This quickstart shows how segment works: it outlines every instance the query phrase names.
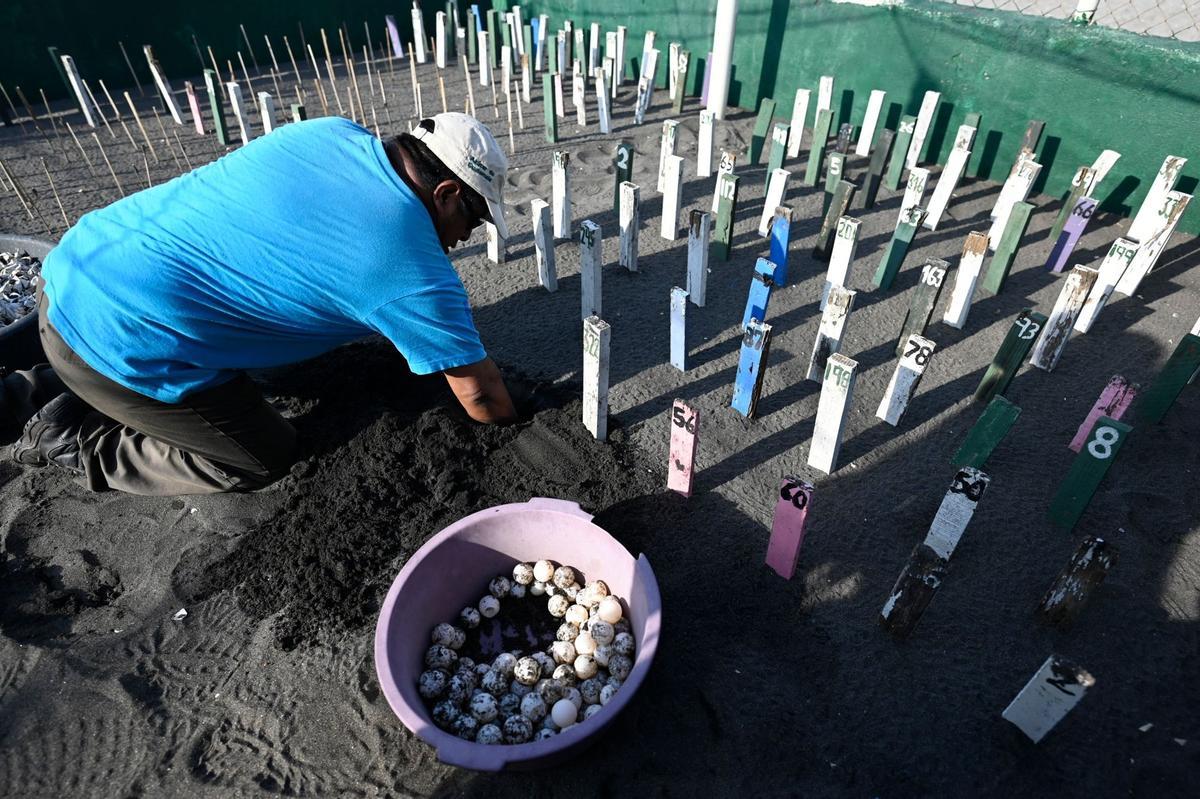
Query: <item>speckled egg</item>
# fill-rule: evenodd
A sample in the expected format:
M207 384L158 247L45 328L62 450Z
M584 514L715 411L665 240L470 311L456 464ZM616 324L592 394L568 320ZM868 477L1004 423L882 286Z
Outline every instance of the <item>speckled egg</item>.
M599 666L603 667L607 667L611 655L614 654L611 645L597 645L592 654Z
M618 654L626 656L632 656L635 648L635 641L633 637L630 633L618 633L614 638L612 644L613 651Z
M598 670L598 666L593 656L588 654L578 654L573 664L574 671L577 679L584 680L594 677Z
M605 683L607 685L612 685L615 689L619 689L623 684L624 680L611 675L609 675Z
M568 663L572 663L577 655L577 653L572 642L564 641L556 641L551 647L551 654L557 664Z
M486 618L492 618L496 616L500 609L500 603L495 597L489 594L481 598L478 603L478 608L481 615Z
M468 670L473 671L477 663L472 658L464 656L460 656L457 662L456 667L458 671Z
M551 597L557 595L561 595L562 591L551 582L549 582L544 584L544 589L546 597Z
M565 595L559 594L551 597L548 601L548 610L551 615L556 618L563 618L571 604L570 600Z
M435 626L431 634L431 644L440 645L453 648L453 643L456 639L455 628L453 625L443 622Z
M588 720L602 709L602 705L598 704L590 704L583 710L583 717L584 721Z
M622 618L621 620L614 624L614 631L619 634L623 632L632 634L632 629L629 620L626 618Z
M439 697L446 691L449 679L447 672L439 669L431 669L420 673L418 684L419 694L426 699L434 699Z
M514 667L514 677L517 682L527 686L535 684L541 677L541 667L537 660L532 657L526 657L519 658Z
M502 695L507 691L509 679L501 672L491 669L481 677L480 688L487 693L497 697Z
M551 709L551 716L557 726L561 729L565 729L576 723L578 715L578 709L573 702L565 698L556 702Z
M503 734L501 728L494 724L489 723L480 727L476 735L475 741L480 744L489 745L495 745L503 743Z
M520 698L522 698L533 690L533 685L526 685L521 683L514 679L510 685L509 691Z
M505 597L508 594L512 584L508 577L501 575L492 579L489 584L489 593L498 599Z
M563 589L562 589L565 595L573 602L575 602L581 589L577 584L572 584Z
M598 615L604 621L610 624L614 624L622 618L623 610L621 603L617 598L609 596L604 598L600 603L598 609Z
M472 716L478 721L482 723L489 722L496 718L499 711L497 699L489 693L482 693L473 697L469 704L469 710Z
M451 732L460 738L469 741L475 739L479 724L472 715L466 713L462 713L451 723Z
M563 698L573 703L577 710L581 709L584 705L581 693L576 687L569 687Z
M524 599L527 593L527 586L516 583L514 583L510 586L509 596L516 599Z
M572 641L576 649L577 655L591 655L595 652L597 645L590 633L585 631L580 634Z
M558 725L555 723L551 714L548 709L547 715L543 719L541 725L542 729L548 729L556 732L560 731Z
M498 703L498 713L501 718L505 718L519 712L521 698L511 693L506 693L500 699Z
M439 702L434 705L430 714L436 725L443 729L449 730L455 719L460 715L460 711L457 705L454 701L448 699Z
M605 685L602 689L600 695L600 704L605 705L609 703L615 695L618 689L618 687L611 685Z
M576 625L581 625L588 620L589 616L587 608L579 604L573 604L568 607L564 617L566 621Z
M611 644L615 637L615 631L612 624L597 618L592 620L588 626L588 630L598 645Z
M535 597L543 596L546 592L546 584L540 581L536 581L529 586L529 594Z
M518 563L513 569L512 578L515 583L526 587L535 581L533 565L526 563Z
M600 693L603 687L603 682L594 676L579 683L578 688L585 703L589 704L595 704L599 702Z
M618 654L614 654L609 658L608 669L611 676L617 679L624 681L628 676L632 668L632 660L627 656Z
M553 678L560 681L567 686L573 686L577 680L573 665L565 663L556 667L553 674Z
M455 663L457 659L457 654L448 647L439 644L435 644L429 648L426 652L424 660L427 667L433 669L442 669L448 671L454 670Z
M467 679L462 672L452 676L448 682L446 689L446 698L456 704L460 705L470 697L475 686L473 682L473 672L471 681Z
M549 728L543 727L536 732L534 736L534 740L540 741L555 737L557 735L557 731Z
M551 581L555 573L555 568L552 562L548 560L539 560L534 565L533 570L535 580L545 583Z
M542 699L550 706L565 696L567 685L566 687L560 680L549 679L539 688L539 693Z
M504 742L511 745L519 744L528 742L533 737L533 723L527 718L521 715L510 715L504 720L503 728Z
M564 565L559 567L553 572L552 581L559 589L565 590L567 587L576 583L576 576L574 570L568 566Z
M574 641L579 633L579 629L578 625L568 622L564 622L557 628L555 636L557 641Z
M538 693L531 693L523 697L520 704L520 713L533 722L541 721L548 712L548 707L544 699Z
M496 656L492 665L493 669L501 672L507 680L512 680L515 667L518 660L512 653L504 652Z
M480 623L481 619L481 615L477 609L473 607L466 607L460 613L459 619L461 624L469 629L475 629Z
M598 601L610 595L610 591L605 581L601 580L595 580L587 583L585 587L589 594L594 595Z
M541 668L541 672L543 676L547 676L552 673L556 663L552 656L546 652L536 651L529 656L536 661Z
M456 627L454 629L454 641L448 646L457 651L466 643L467 636L465 631Z
M477 684L491 669L490 664L484 663L479 663L473 668L477 678Z

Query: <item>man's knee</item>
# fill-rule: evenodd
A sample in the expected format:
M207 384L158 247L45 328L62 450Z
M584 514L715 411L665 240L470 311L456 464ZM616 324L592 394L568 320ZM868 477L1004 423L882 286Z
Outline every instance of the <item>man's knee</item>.
M298 443L296 429L289 424L279 429L267 447L257 454L255 466L228 470L234 484L234 491L251 491L263 488L277 481L288 474L298 457Z

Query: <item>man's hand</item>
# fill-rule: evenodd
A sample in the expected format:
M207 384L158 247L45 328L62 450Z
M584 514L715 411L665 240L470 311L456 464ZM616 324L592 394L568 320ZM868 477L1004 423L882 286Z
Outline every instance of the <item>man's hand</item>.
M476 421L488 424L514 422L518 416L498 367L489 357L473 364L444 370L444 374L453 393L468 415Z

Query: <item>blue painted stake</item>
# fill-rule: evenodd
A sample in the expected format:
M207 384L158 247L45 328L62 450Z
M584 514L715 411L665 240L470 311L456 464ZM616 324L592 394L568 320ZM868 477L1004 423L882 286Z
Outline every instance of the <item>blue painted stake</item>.
M791 209L781 206L776 209L773 219L770 232L770 261L776 265L776 270L772 280L780 288L787 286L788 273L787 256L790 237L790 227L792 216Z
M768 357L771 332L771 326L752 319L744 330L731 407L746 416L751 417L755 416L756 406L760 395Z
M478 33L484 32L485 28L483 17L478 4L472 4L470 7L474 14L477 32Z
M754 273L741 326L744 330L753 318L761 322L765 319L776 270L776 265L768 259L759 258L756 264Z
M671 291L670 310L670 361L672 365L681 371L686 371L687 346L686 339L686 319L688 296L688 291L678 287L673 287Z

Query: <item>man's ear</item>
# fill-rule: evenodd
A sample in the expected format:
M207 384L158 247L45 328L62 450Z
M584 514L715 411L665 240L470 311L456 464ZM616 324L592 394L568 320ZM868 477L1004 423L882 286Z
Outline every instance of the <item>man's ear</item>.
M455 181L449 180L444 180L436 186L432 192L435 203L438 206L452 205L456 207L461 194L461 190L459 186Z

